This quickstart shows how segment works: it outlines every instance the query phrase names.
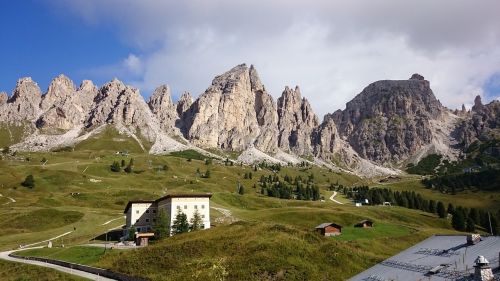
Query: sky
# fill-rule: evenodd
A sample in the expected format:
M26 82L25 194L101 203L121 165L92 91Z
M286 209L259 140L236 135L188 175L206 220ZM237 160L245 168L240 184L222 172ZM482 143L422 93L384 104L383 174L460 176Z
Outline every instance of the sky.
M500 1L430 0L412 1L390 0L352 0L348 1L326 0L297 1L293 0L182 0L20 0L0 2L0 91L11 93L19 77L31 76L45 92L52 78L63 72L78 85L84 79L91 79L99 86L115 77L140 89L146 99L158 85L167 84L172 87L174 101L186 90L197 96L207 88L214 77L241 63L253 64L270 94L277 98L286 86L300 86L303 97L307 98L320 118L326 113L345 108L345 104L372 82L385 79L403 80L418 72L428 80L436 96L446 107L457 108L464 104L470 107L477 94L486 102L500 98Z

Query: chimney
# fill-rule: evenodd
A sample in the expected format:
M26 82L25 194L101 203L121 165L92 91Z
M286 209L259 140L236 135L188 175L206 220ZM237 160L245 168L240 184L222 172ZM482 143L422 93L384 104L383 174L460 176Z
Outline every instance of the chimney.
M492 281L494 277L492 270L487 259L483 256L478 256L476 260L475 259L475 264L474 269L475 267L474 277L474 281Z

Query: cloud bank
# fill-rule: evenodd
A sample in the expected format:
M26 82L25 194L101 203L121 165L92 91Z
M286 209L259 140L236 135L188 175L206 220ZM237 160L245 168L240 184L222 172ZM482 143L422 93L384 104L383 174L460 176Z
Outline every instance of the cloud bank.
M471 104L475 95L483 95L486 100L499 97L498 87L488 87L500 72L500 18L495 13L500 10L500 2L495 0L473 1L458 0L422 1L381 0L323 1L205 0L166 1L154 0L56 0L49 2L52 8L68 11L89 25L113 27L123 41L137 51L112 66L100 66L98 70L111 76L120 75L146 92L151 92L157 85L168 83L177 96L186 89L196 96L206 89L214 76L244 62L255 65L268 91L275 97L280 95L285 85L301 87L302 94L309 99L316 112L320 115L344 108L346 103L370 83L382 79L407 79L414 73L420 73L429 80L436 95L444 105L453 108L459 107L462 103Z

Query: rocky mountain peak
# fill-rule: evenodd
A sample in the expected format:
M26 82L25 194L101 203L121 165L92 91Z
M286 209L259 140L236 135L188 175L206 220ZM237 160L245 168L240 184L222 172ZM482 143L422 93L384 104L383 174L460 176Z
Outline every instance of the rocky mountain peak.
M477 95L474 100L474 104L472 108L473 111L477 111L481 110L484 106L482 102L481 96L479 95Z
M60 102L65 99L70 98L70 95L74 95L75 90L76 92L75 86L71 80L66 76L61 74L52 80L48 88L47 93L43 97L41 104L41 109L46 110L55 104L54 103Z
M184 91L177 103L176 108L178 115L181 116L190 108L193 103L193 99L190 93L186 91L185 93Z
M300 88L297 85L294 90L286 86L280 98L279 97L277 103L278 125L279 130L278 145L282 150L293 152L299 155L309 155L312 151L311 135L313 131L319 124L317 116L314 113L311 106L307 100L301 98Z
M183 118L186 138L203 147L213 147L231 150L244 150L254 145L262 149L271 149L277 146L269 143L274 141L266 137L258 137L265 132L262 128L271 129L277 126L268 123L273 121L272 117L266 123L264 119L272 113L265 112L261 109L272 107L272 97L267 94L259 78L255 67L248 68L244 63L214 78L210 87L196 100L188 114ZM260 118L261 123L256 116Z
M368 86L352 100L346 104L346 108L341 114L335 113L335 122L338 126L340 135L346 138L355 150L363 157L378 162L399 161L414 153L423 146L430 143L432 138L430 121L436 119L443 114L444 109L433 93L428 82L420 75L414 75L408 80L385 80L374 82Z
M162 85L157 87L148 101L148 105L152 112L157 118L160 122L162 129L168 132L172 132L174 129L176 120L179 118L176 109L176 107L173 103L171 97L171 91L169 85Z
M426 80L423 78L425 77L417 73L416 73L412 75L410 79L411 80Z
M78 89L78 91L89 92L97 92L98 89L91 80L83 80Z
M31 77L25 77L18 80L15 88L12 95L9 100L10 103L13 103L19 100L22 101L30 101L30 103L40 101L41 97L41 91L37 83L33 81Z

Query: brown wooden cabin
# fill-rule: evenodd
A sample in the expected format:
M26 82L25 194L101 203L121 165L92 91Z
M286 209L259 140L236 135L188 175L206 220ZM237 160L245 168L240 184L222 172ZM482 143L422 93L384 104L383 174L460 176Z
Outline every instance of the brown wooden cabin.
M333 236L340 235L341 233L342 226L339 225L334 223L323 223L315 227L316 231L322 235L325 236Z
M369 220L363 220L353 226L358 227L365 228L369 228L373 227L373 221Z
M150 238L154 237L154 233L136 233L136 245L139 246L148 246L149 240Z

